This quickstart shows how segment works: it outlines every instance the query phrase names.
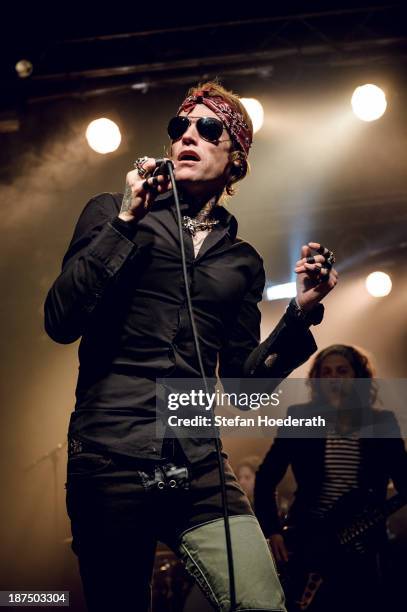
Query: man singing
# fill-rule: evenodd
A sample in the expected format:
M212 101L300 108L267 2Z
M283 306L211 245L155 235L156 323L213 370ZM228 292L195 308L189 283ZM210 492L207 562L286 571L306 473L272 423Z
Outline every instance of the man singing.
M174 549L217 610L230 610L228 568L215 439L159 438L156 427L156 378L201 378L186 302L172 185L166 175L152 176L157 162L148 156L135 161L135 169L127 173L125 194L104 193L91 199L80 216L59 275L48 293L45 305L45 329L55 342L70 343L81 337L75 411L71 415L68 438L67 507L72 526L73 550L77 554L87 605L91 612L106 610L136 611L149 610L151 576L157 539ZM297 266L297 295L270 336L260 344L260 316L258 305L266 282L262 259L251 245L237 237L237 220L219 203L222 196L233 194L233 184L245 177L253 132L251 120L237 96L211 81L191 90L168 127L177 186L180 194L189 288L206 377L214 377L217 364L220 378L258 377L283 378L306 360L317 348L308 327L322 320L321 300L337 283L333 254L316 242L303 247ZM270 552L252 510L224 455L224 461L238 610L285 611L284 599Z

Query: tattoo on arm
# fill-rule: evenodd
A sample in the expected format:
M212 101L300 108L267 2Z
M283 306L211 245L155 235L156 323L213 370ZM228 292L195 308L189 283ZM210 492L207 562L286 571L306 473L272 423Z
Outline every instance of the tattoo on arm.
M127 183L126 182L125 192L123 198L120 212L127 212L130 210L132 199L132 193L131 186Z

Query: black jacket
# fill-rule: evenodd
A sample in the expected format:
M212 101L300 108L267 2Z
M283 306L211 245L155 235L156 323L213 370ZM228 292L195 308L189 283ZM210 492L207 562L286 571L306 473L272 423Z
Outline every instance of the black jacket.
M118 219L122 195L105 193L91 199L80 216L62 266L62 271L49 291L45 304L45 330L58 343L71 343L82 337L79 348L80 367L76 393L76 409L71 418L70 434L122 453L145 458L158 458L161 451L161 440L155 429L155 377L200 378L185 300L178 235L172 192L158 197L149 213L136 225ZM231 378L249 376L278 378L287 376L317 349L312 335L304 324L285 314L271 335L260 345L260 315L258 304L262 297L265 279L262 259L251 245L236 237L237 221L220 205L215 211L219 222L205 240L195 259L192 238L186 233L186 254L190 289L206 375L214 378L218 357L220 376ZM192 461L206 456L214 447L209 440L181 440L183 449ZM278 355L270 369L264 365L264 359L271 353Z
M325 461L324 457L326 440L324 432L314 432L314 437L300 437L297 431L292 437L287 430L280 430L256 475L254 501L256 514L266 537L281 531L276 498L276 489L290 465L297 485L294 501L290 510L290 522L300 524L318 499L323 484ZM388 481L392 479L397 491L407 496L407 453L404 446L404 442L399 436L399 429L393 413L383 410L370 410L370 416L373 427L371 437L360 437L361 465L360 473L361 477L360 488L364 490L370 490L378 503L385 501ZM323 415L322 410L311 403L292 406L287 411L294 418L310 417L317 413Z

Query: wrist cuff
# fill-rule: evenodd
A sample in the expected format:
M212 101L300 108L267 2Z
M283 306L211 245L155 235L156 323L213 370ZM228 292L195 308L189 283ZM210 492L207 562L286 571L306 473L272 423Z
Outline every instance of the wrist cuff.
M130 221L125 221L117 216L111 220L111 225L126 237L131 240L134 238L138 230L138 226L136 222Z
M286 311L286 315L290 320L300 322L307 326L320 324L323 318L325 309L323 304L319 303L311 310L305 313L298 305L296 298L293 298L287 307Z

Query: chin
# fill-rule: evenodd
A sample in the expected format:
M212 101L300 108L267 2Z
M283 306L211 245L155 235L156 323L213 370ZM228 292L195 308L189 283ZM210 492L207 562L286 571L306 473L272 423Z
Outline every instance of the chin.
M199 180L199 178L196 173L192 170L188 168L184 168L186 169L181 169L177 172L175 174L176 181L194 181Z
M198 177L190 176L184 176L182 175L178 178L176 178L176 184L184 188L188 188L188 187L192 188L202 186L203 182Z

